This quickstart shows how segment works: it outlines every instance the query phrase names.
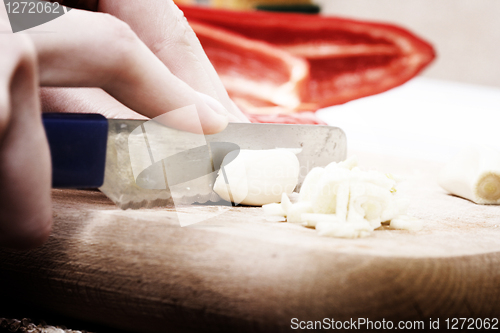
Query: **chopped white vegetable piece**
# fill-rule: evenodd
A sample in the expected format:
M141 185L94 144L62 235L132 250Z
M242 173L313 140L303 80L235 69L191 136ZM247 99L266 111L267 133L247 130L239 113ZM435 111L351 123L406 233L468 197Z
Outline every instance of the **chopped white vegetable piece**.
M373 230L368 222L344 222L338 223L324 222L320 222L315 226L321 236L326 236L344 238L356 238L365 237L371 234Z
M357 156L354 155L341 162L338 163L339 166L347 169L352 170L353 168L358 166L358 160Z
M327 165L325 168L326 171L329 172L336 170L337 168L341 168L345 169L350 170L358 166L358 161L357 156L352 156L347 159L341 162L333 162Z
M381 219L383 212L388 205L388 202L392 199L392 195L390 191L372 183L357 181L351 184L350 195L349 210L347 220L349 222L355 222L368 221L374 229L380 227L382 219Z
M265 216L264 219L269 222L286 222L286 218L283 216Z
M350 191L350 187L349 183L346 181L340 184L338 188L337 194L336 207L336 214L337 218L341 221L346 221L347 217L349 200L350 196L349 191Z
M387 208L384 211L381 217L381 222L387 222L400 215L404 215L408 209L410 204L410 201L406 198L394 197L393 199L389 201Z
M277 203L271 203L262 206L263 210L266 215L274 216L278 216L285 217L286 215L282 208L281 204Z
M213 189L221 198L225 200L248 205L260 205L279 202L283 193L292 193L298 182L299 170L299 162L295 154L288 150L284 149L273 149L269 150L242 150L229 153L224 159Z
M371 170L369 171L363 171L358 168L354 168L352 171L351 178L353 180L357 180L361 182L367 183L371 183L373 184L389 190L393 189L397 182L392 178L390 178L383 174L379 172Z
M287 213L287 222L295 223L299 223L303 222L302 219L302 215L306 213L310 213L312 212L311 203L309 202L300 202L292 204Z
M317 185L319 181L324 174L326 169L319 167L315 167L309 172L305 178L301 187L300 192L299 200L304 201L312 200L311 199L312 194L316 191Z
M281 202L281 207L286 216L288 213L292 205L292 204L287 194L286 193L282 193Z
M412 230L419 230L423 227L421 221L405 215L409 205L409 200L399 197L396 193L397 178L393 176L374 171L363 171L357 165L357 158L353 157L341 163L332 162L324 168L315 168L306 176L299 195L298 202L292 204L287 194L283 192L280 207L268 205L267 210L286 215L287 222L298 223L311 227L315 227L319 234L323 236L349 238L366 237L374 230L380 227L382 222L390 222L392 228Z
M337 181L333 180L328 182L324 183L319 186L317 190L314 194L312 198L312 209L314 213L323 214L336 214L337 194L337 190L340 184Z
M469 146L460 152L445 165L442 169L439 176L439 185L452 194L468 199L478 204L500 204L500 152L494 149L484 146Z
M311 197L312 205L314 213L331 214L335 214L337 209L337 202L339 191L341 184L349 181L349 170L340 168L336 172L326 173L319 180L315 190ZM345 190L340 193L345 195ZM345 200L343 197L341 200Z
M423 222L419 219L411 216L405 215L401 215L391 220L390 225L391 228L396 229L400 229L412 231L418 231L423 229Z
M302 220L305 224L307 226L312 227L316 227L316 226L319 222L340 223L344 222L346 221L341 221L336 215L332 214L321 214L309 213L305 213L303 214L302 215Z

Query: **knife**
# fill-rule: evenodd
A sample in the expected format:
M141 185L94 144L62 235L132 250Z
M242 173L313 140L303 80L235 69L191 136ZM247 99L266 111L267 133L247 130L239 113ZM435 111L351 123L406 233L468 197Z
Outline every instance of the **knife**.
M312 168L345 159L346 155L346 138L344 132L338 127L311 125L230 123L224 131L213 135L203 135L191 133L168 127L152 120L107 119L99 114L81 114L60 113L56 114L43 114L42 118L51 152L53 188L98 188L121 209L133 209L165 206L178 199L187 204L196 202L203 203L210 201L215 202L221 199L211 190L224 156L230 152L239 149L264 149L285 148L294 149L300 163L299 188L305 176Z

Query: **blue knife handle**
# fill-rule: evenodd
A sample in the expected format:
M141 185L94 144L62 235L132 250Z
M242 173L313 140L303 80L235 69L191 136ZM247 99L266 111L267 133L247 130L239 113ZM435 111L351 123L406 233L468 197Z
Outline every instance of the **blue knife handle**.
M50 149L52 164L52 188L93 188L100 187L104 181L104 176L108 130L108 121L104 116L97 114L92 114L51 113L42 115L43 122Z

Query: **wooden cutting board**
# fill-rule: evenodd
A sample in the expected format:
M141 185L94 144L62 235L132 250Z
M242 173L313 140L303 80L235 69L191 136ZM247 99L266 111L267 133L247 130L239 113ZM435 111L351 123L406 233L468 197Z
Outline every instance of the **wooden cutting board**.
M413 201L409 212L425 221L425 229L417 232L382 229L363 239L342 239L319 237L315 230L292 224L268 221L259 208L239 207L201 223L181 228L172 208L121 211L98 191L53 190L55 228L47 244L41 248L25 253L2 250L0 254L0 295L4 304L12 298L65 315L120 328L145 332L186 332L209 331L247 332L267 331L272 332L291 331L291 319L308 320L367 318L371 320L423 320L427 326L430 318L467 317L500 317L500 206L481 206L447 194L435 184L439 165L428 162L359 154L361 166L398 174L406 178L398 190ZM205 214L218 208L211 206L192 206L182 209L185 214Z

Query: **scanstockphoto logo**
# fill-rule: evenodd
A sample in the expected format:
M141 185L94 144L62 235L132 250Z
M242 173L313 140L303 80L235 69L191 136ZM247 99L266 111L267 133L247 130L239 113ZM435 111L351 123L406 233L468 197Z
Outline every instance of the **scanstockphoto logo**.
M3 0L13 33L23 31L40 25L53 20L67 13L71 9L61 5L57 2L53 2L34 0L29 1L7 0Z
M182 227L205 221L230 210L233 205L229 202L220 201L220 197L214 193L213 188L215 180L220 175L219 170L224 174L225 166L238 156L240 149L238 145L228 142L209 142L203 132L198 113L195 105L191 105L168 112L144 123L133 130L128 136L128 146L131 165L135 182L138 187L152 191L166 190L170 191L179 223ZM184 213L186 205L206 202L218 202L209 211L203 210L199 215L192 212ZM191 132L177 130L169 125L177 123L180 119L189 119ZM229 185L225 176L225 184Z

